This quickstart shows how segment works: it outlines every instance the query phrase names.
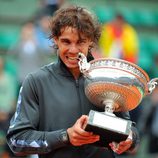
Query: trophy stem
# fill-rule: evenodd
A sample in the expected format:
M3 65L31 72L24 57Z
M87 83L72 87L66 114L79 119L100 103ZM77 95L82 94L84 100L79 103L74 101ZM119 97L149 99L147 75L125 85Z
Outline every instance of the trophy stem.
M111 100L104 100L103 103L104 106L105 104L105 113L109 115L115 115L113 113L115 109L114 104L115 103Z

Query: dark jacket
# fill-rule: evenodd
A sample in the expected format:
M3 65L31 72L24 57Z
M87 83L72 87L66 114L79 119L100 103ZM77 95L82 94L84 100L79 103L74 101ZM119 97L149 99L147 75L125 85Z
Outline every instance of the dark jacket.
M11 121L7 136L7 140L10 147L14 153L19 154L39 154L39 158L97 158L95 157L104 158L113 158L113 151L91 145L85 145L77 147L64 143L61 138L61 132L68 128L72 126L81 115L89 113L90 109L101 111L97 107L93 105L89 101L85 95L84 88L84 77L81 75L78 80L75 80L64 64L59 60L58 63L45 66L38 71L27 76L23 84L19 94L16 111ZM129 119L129 113L118 113L117 115L126 119ZM137 140L136 135L134 131L135 140Z

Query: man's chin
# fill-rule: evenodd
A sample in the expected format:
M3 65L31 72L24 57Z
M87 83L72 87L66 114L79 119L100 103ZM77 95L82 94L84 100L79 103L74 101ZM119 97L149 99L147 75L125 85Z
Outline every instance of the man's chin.
M79 69L79 65L77 64L67 64L66 66L70 69Z
M67 62L66 65L68 68L75 68L79 67L78 62Z

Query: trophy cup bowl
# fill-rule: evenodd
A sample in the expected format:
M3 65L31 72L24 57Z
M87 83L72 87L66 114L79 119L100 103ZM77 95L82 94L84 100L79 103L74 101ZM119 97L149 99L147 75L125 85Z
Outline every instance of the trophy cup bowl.
M85 93L88 99L95 105L106 111L102 113L92 110L91 110L89 114L89 119L86 127L84 128L88 131L92 131L95 133L100 135L100 141L95 144L103 146L108 145L111 141L119 142L126 139L129 135L131 130L132 121L119 118L115 116L114 112L126 112L135 109L139 104L143 98L145 96L153 91L157 83L158 78L153 79L150 81L149 77L145 71L138 66L133 63L124 60L111 58L102 58L93 60L88 63L86 57L81 53L79 53L79 64L80 70L83 74L85 78Z

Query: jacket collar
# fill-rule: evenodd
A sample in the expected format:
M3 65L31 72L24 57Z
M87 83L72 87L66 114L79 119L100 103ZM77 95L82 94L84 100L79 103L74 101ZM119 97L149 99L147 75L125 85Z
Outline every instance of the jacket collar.
M73 76L69 70L60 58L58 56L57 62L53 64L54 66L52 68L54 71L61 75L66 76L73 77ZM91 53L88 53L87 60L88 62L94 59L94 58ZM80 75L82 75L81 73Z
M61 75L66 76L72 77L73 76L69 70L60 58L59 57L56 63L55 63L53 68L55 72L56 72Z

